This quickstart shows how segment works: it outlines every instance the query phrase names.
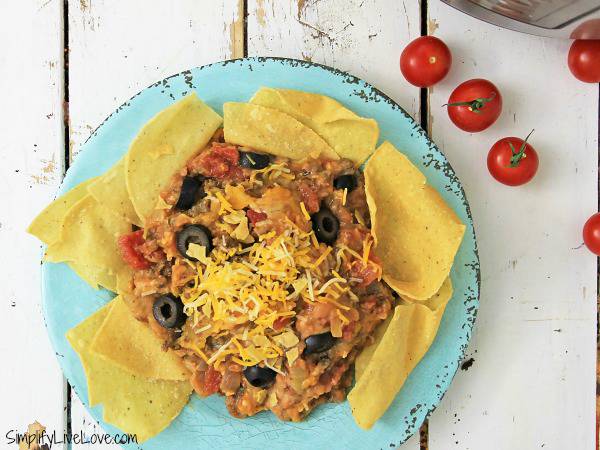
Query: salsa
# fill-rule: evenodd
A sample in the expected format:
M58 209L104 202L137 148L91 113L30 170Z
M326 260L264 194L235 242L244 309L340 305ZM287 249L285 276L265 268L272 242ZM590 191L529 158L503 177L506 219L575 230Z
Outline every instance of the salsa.
M249 417L263 410L270 410L283 420L300 421L320 403L344 400L352 381L354 360L362 348L371 343L374 329L390 314L393 298L390 290L381 280L381 263L371 251L373 244L362 175L351 161L309 157L300 161L266 155L223 142L222 133L217 133L210 144L187 162L160 197L157 208L146 221L144 229L118 238L125 260L135 269L127 299L137 318L146 321L167 346L180 354L192 374L191 385L201 397L221 393L232 416Z

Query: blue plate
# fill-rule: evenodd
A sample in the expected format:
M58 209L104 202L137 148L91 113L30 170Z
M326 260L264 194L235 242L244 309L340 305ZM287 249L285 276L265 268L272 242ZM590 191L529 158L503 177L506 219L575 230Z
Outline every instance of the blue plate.
M389 140L412 160L467 226L466 234L457 255L451 275L455 294L447 307L436 339L429 351L412 373L387 412L370 431L363 431L355 425L347 402L320 406L302 423L281 422L268 411L243 420L233 418L228 414L222 396L201 399L195 395L170 427L143 445L144 449L202 448L221 449L344 449L389 448L391 444L399 445L411 436L440 401L453 377L469 340L479 304L479 263L475 236L468 203L459 181L445 157L408 114L388 97L362 80L331 68L297 60L272 58L249 58L217 63L189 70L165 79L145 89L117 109L91 136L67 174L60 191L65 192L81 182L106 171L121 157L142 125L158 112L193 90L217 112L222 112L222 104L227 101L247 101L260 86L267 86L298 89L331 96L362 116L375 118L381 128L381 140ZM66 377L83 402L88 405L86 381L79 359L66 340L65 333L111 299L112 293L92 289L64 264L43 264L43 309L49 334ZM89 408L91 413L109 433L119 433L117 429L102 422L100 407ZM138 448L136 444L125 448Z

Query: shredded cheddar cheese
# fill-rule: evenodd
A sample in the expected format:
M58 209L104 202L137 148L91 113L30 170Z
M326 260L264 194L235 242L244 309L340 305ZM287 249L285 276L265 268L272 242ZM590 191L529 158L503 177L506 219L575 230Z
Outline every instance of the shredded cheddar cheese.
M354 215L358 223L364 226L366 226L365 223L365 221L361 213L357 210L355 210L354 213Z
M244 366L263 365L281 374L284 364L292 365L300 356L302 344L290 324L295 318L298 304L327 304L332 308L331 323L332 335L342 337L343 327L352 321L353 308L360 299L351 290L352 283L362 283L349 268L357 261L365 265L374 265L371 254L374 243L370 235L365 238L360 252L338 242L334 247L320 243L308 224L295 222L310 221L311 217L304 202L298 203L301 214L280 217L276 230L265 231L249 222L245 209L264 210L255 205L256 198L249 194L251 188L276 184L282 189L294 176L284 164L272 164L265 168L252 171L249 180L235 185L228 185L223 189L212 186L206 192L211 212L216 219L214 224L221 242L209 254L203 246L192 243L188 246L188 252L196 261L185 260L185 271L181 270L187 284L178 284L185 314L189 317L178 343L218 369L224 362L231 361ZM353 211L357 221L364 225L364 220L358 211ZM346 206L348 190L344 189L341 203ZM229 248L232 239L244 244Z
M332 248L316 241L313 232L305 232L292 225L281 234L271 231L259 236L257 241L245 248L239 247L225 251L219 247L206 256L205 248L192 243L187 251L198 260L195 264L196 274L182 292L185 313L191 318L191 328L184 336L184 341L193 340L194 344L183 345L194 351L209 363L219 366L227 357L241 365L250 366L260 363L277 368L284 357L290 364L298 358L298 338L290 328L282 328L275 323L282 318L293 318L296 314L294 308L298 300L313 303L330 303L338 310L348 310L350 306L344 305L345 290L332 288L339 284L344 285L348 282L337 272L332 272L322 281L321 267L332 252ZM220 217L224 223L247 225L238 211L232 210L219 193L214 193L226 213ZM217 347L212 344L220 333L228 338ZM237 232L237 227L230 235Z
M371 239L365 239L363 242L363 251L362 260L365 265L368 263L369 259L370 250L372 243Z
M305 202L300 202L300 207L304 217L305 217L305 219L309 221L310 220L310 216L308 212L304 203Z

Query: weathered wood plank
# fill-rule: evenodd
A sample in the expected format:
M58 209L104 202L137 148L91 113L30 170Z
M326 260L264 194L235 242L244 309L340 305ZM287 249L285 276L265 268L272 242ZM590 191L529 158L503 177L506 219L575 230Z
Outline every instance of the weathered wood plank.
M443 39L453 49L454 65L449 77L430 91L432 137L444 151L461 179L471 205L478 239L482 272L481 306L473 339L466 356L473 366L459 372L444 400L430 420L430 450L463 449L592 449L595 435L594 419L596 308L596 258L582 246L581 229L587 217L597 210L598 112L598 86L581 84L571 76L566 64L569 41L539 38L507 31L470 18L436 0L429 0L430 32ZM498 123L485 132L472 135L459 130L450 122L442 105L447 102L451 90L461 82L474 77L488 78L498 85L504 96L504 111ZM489 175L486 165L487 151L496 140L505 136L524 136L534 127L531 142L541 155L538 176L527 187L511 188L498 184Z
M183 70L216 61L243 56L243 18L240 14L243 10L242 0L227 0L215 2L199 2L195 0L179 0L175 3L156 0L133 0L125 2L116 2L108 0L82 0L69 2L70 62L70 83L71 151L76 153L80 145L102 121L118 106L139 91L156 81Z
M17 448L9 439L17 432L22 433L36 420L61 436L64 428L63 413L64 402L63 377L47 336L42 317L39 262L41 258L41 243L24 231L30 222L52 198L62 178L64 159L62 97L62 19L61 0L50 1L4 2L0 6L0 40L5 44L0 55L0 78L3 88L3 105L0 111L0 196L3 206L0 216L0 246L2 253L3 268L0 278L3 292L0 310L3 322L0 332L0 350L3 360L0 394L3 404L0 414L3 431L2 442Z
M140 90L160 79L186 69L220 60L243 56L243 4L241 0L228 0L216 2L199 2L195 0L180 0L176 2L166 2L159 0L139 0L123 2L115 2L106 0L82 0L69 2L70 64L70 105L71 131L70 140L72 153L76 155L78 148L98 125L118 106ZM95 421L89 415L77 397L72 395L72 425L74 433L83 430L88 437L94 432L100 432ZM89 445L74 445L72 449L93 450L94 446ZM103 445L103 450L120 448Z
M399 57L402 48L411 40L420 35L420 12L418 2L386 0L302 0L283 2L272 0L248 0L248 56L278 56L302 59L335 67L362 78L378 87L404 107L414 118L419 116L419 90L405 81L399 70Z
M399 71L399 57L401 48L420 34L420 14L418 2L385 0L303 0L284 2L273 0L248 0L248 56L281 56L306 60L328 65L351 73L375 85L397 101L414 117L419 117L419 90L406 82ZM419 436L414 436L401 448L410 449L419 449Z

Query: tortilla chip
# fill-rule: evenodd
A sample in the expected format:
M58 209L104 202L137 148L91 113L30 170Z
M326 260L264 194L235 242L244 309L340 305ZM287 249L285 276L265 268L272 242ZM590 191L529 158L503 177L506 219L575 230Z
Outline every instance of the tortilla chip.
M418 300L428 299L439 290L443 282L448 276L464 233L465 227L436 191L426 183L426 178L407 158L393 147L389 142L384 142L365 165L365 183L366 195L371 217L372 229L376 243L375 252L383 262L383 279L399 294Z
M235 186L229 184L225 186L225 197L227 201L231 204L232 208L236 210L240 210L248 206L253 203L257 199L247 194L242 186L237 185Z
M43 442L48 440L48 435L45 433L46 427L42 425L37 421L32 422L34 423L28 425L27 431L22 435L17 434L18 438L18 450L41 450L48 449L48 444Z
M453 285L449 276L444 282L437 293L428 299L426 300L419 300L413 299L407 296L400 296L407 303L412 304L417 303L426 306L435 313L439 314L438 321L441 320L441 316L443 315L446 305L451 298L453 293Z
M49 245L60 239L60 232L64 218L71 207L88 194L87 189L91 183L95 181L95 178L83 182L73 188L65 194L56 199L45 208L31 223L27 229L27 232L38 238L47 245Z
M29 233L37 237L48 245L56 243L60 238L64 220L67 214L71 208L88 194L88 189L100 178L92 178L76 186L68 192L55 200L36 217L28 228ZM67 263L74 272L94 289L98 289L99 285L113 291L116 289L115 276L109 273L108 269L100 269L82 261L67 261Z
M101 358L97 358L92 355L89 349L94 336L101 326L112 307L114 303L110 302L97 311L75 327L69 330L66 334L67 339L75 351L80 357L88 383L88 395L90 407L94 406L100 403L101 399L109 394L111 390L111 386L103 383L95 383L93 372L100 372L105 368L112 365L105 363Z
M178 416L189 400L192 389L189 381L146 380L127 374L132 379L122 383L108 399L103 401L104 407L103 420L114 425L126 433L136 434L138 443L142 443L164 430Z
M250 103L279 110L293 117L316 132L329 144L340 157L349 159L361 165L374 150L379 136L378 124L374 119L362 118L335 100L327 96L294 90L269 88L263 87L255 94Z
M447 303L452 296L453 290L450 278L448 278L443 284L439 291L431 298L425 301L419 301L408 298L403 298L401 304L405 305L408 303L418 303L426 306L433 311L435 321L439 324L443 315ZM355 379L360 379L383 337L392 319L390 314L384 322L377 327L374 334L374 343L361 351L355 362Z
M122 259L117 244L117 237L131 231L131 225L122 218L112 213L101 205L90 195L87 195L70 208L63 221L60 234L60 239L48 246L45 257L46 262L68 262L78 274L88 281L103 285L109 289L115 290L116 276L130 276L132 270Z
M116 288L115 292L119 294L132 294L134 289L133 280L130 274L124 273L119 273L116 278Z
M355 379L358 380L362 377L369 362L372 358L376 350L392 320L393 314L390 314L376 329L373 335L374 343L366 347L360 352L355 361Z
M191 157L205 147L222 122L222 118L193 93L187 96L160 112L143 127L132 143L125 159L125 174L127 190L137 216L143 221L153 210L160 192L165 189L173 175L186 164Z
M96 290L100 286L114 292L117 292L116 276L110 273L108 269L102 269L78 262L68 261L66 262L73 271L90 286Z
M140 227L143 227L143 223L138 216L129 197L126 185L125 172L125 163L124 158L117 162L114 166L88 186L89 193L95 198L98 203L102 204L105 208L122 217L127 221Z
M356 361L356 384L347 396L357 425L363 429L369 429L386 411L405 382L408 376L427 352L435 337L446 306L453 294L451 282L448 277L439 292L425 302L407 303L396 306L394 313L386 328L377 330L375 343L360 354Z
M408 303L417 303L428 307L433 313L434 321L439 325L447 304L452 297L453 289L451 279L447 278L438 292L432 297L424 301L411 299L407 297L402 297L402 304L405 305ZM361 351L355 362L355 376L357 380L361 377L365 370L375 351L382 339L392 319L392 314L386 320L377 327L374 334L374 343Z
M152 331L147 324L135 319L122 298L118 295L113 302L113 306L102 326L97 333L90 347L91 351L100 355L120 368L140 377L163 380L180 381L189 379L189 373L183 365L181 358L171 350L166 351L162 350L162 342ZM127 330L126 334L122 330Z
M228 102L223 105L224 117L224 136L226 142L248 147L271 154L292 159L302 159L312 155L319 155L333 159L338 159L337 154L317 133L291 116L275 109L263 107L256 104Z
M103 420L116 426L126 433L136 434L138 443L143 442L165 429L180 412L187 402L192 389L189 382L166 381L160 380L154 381L133 375L90 351L90 345L114 305L114 301L106 305L81 323L67 332L67 338L81 360L87 378L89 403L93 406L103 403Z

